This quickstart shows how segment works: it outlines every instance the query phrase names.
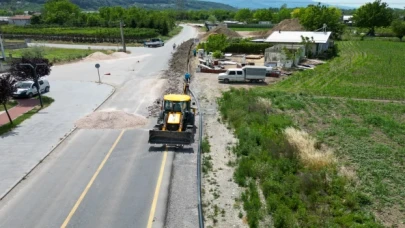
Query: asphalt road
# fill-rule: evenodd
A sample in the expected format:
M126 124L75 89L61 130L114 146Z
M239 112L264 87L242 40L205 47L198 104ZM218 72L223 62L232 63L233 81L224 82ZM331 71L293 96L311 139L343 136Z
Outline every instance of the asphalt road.
M173 155L173 150L159 147L150 147L147 142L148 131L154 123L155 119L150 119L148 125L141 129L125 130L77 130L69 137L22 182L0 202L0 228L26 227L162 227L165 221ZM171 55L171 46L173 42L179 43L196 36L196 30L186 26L180 34L167 43L166 47L153 49L141 48L131 48L131 57L126 59L99 62L106 71L114 70L113 76L103 79L116 87L117 91L102 107L102 109L114 109L146 115L148 105L161 94L165 81L159 78L160 74L167 66L167 62ZM69 80L90 81L94 80L94 74L90 75L90 66L94 67L93 63L80 63L57 67L53 70L50 80ZM194 152L192 147L187 151ZM141 59L140 63L136 62Z

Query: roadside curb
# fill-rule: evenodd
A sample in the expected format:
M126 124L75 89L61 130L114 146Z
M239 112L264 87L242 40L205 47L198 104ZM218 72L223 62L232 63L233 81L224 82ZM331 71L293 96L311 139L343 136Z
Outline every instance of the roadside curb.
M0 197L0 201L1 201L14 189L24 180L26 179L28 175L29 175L48 157L74 132L77 128L75 125L71 130L62 137L56 145L52 147L50 151L35 165L24 175L11 187L3 194ZM116 87L110 84L105 83L101 83L112 87L112 90L108 96L94 109L93 108L93 112L97 110L116 92ZM96 82L95 82L91 82L93 83L100 84Z

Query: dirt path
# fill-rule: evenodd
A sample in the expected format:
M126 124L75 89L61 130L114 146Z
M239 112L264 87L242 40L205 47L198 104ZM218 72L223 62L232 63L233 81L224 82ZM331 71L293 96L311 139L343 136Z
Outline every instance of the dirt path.
M216 75L210 74L198 74L193 74L192 90L198 95L203 114L204 136L209 142L210 146L210 152L203 155L203 168L205 162L212 163L212 168L205 167L206 171L203 175L202 185L205 222L205 227L247 227L245 216L242 206L243 205L236 200L240 197L242 190L233 180L234 167L230 165L236 160L235 155L231 152L232 148L237 142L233 134L221 120L216 99L221 96L221 92L229 89L231 86L224 84L219 84L216 79Z

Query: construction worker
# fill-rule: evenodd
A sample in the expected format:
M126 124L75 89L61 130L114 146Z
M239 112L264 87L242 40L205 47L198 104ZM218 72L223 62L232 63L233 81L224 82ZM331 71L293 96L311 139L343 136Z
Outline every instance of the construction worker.
M185 80L188 84L190 80L190 74L187 72L185 75Z

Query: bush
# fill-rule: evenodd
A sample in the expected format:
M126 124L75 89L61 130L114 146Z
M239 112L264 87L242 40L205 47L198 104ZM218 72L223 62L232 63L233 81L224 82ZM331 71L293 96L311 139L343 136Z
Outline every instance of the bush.
M359 194L354 190L347 188L348 184L347 179L339 175L335 163L329 163L314 170L307 167L305 162L299 155L299 147L289 142L283 132L288 127L293 126L293 122L290 116L286 114L290 110L305 110L305 105L299 97L280 92L257 90L231 89L225 92L219 102L220 110L225 120L235 128L235 134L239 141L234 150L235 154L239 157L237 166L234 175L235 182L246 188L242 198L250 227L258 227L264 213L258 192L261 190L265 199L268 211L273 217L274 227L380 227L373 217L366 213L363 206L371 203L367 196ZM394 127L380 118L370 117L367 123Z
M223 56L221 51L216 51L213 53L213 57L217 59L223 58L221 57Z
M259 54L264 54L266 48L268 48L272 46L271 44L265 43L231 43L225 50L225 52L236 53L240 53Z

